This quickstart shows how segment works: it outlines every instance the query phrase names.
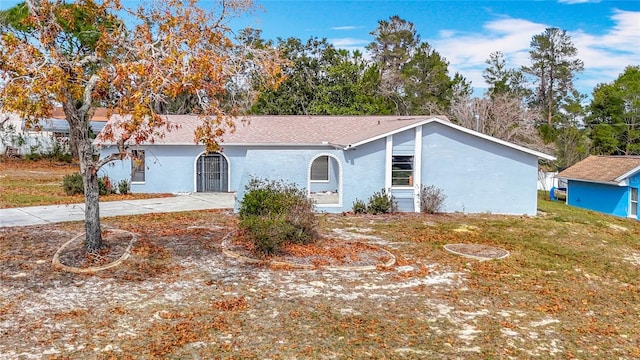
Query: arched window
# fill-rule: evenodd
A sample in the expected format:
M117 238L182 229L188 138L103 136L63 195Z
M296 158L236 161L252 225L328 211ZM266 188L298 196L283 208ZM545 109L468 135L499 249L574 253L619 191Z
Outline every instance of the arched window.
M342 206L342 171L340 162L335 156L327 154L320 154L312 159L309 165L308 180L309 197L316 201L316 206L320 208L334 206Z

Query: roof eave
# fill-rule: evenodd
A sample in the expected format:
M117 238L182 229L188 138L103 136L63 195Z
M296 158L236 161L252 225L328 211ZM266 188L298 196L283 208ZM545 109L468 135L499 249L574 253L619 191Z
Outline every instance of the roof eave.
M614 180L620 182L634 175L639 172L640 172L640 166L638 166L624 174L623 174Z
M409 129L429 123L434 120L438 120L443 121L435 117L431 116L422 121L397 129L366 139L347 145L343 148L346 150L355 148L361 145L381 139L385 138L388 136L405 131Z
M472 130L434 116L431 116L423 121L383 134L358 142L346 146L345 150L353 148L363 144L383 138L387 136L430 123L435 122L445 125L471 135L475 136L512 148L535 156L539 158L552 161L556 160L556 157L521 146L478 132Z
M220 147L229 146L250 146L265 147L269 146L280 147L296 147L300 146L315 147L332 147L338 149L345 149L345 145L329 143L236 143L231 143L219 142ZM160 145L165 146L204 146L204 144L189 142L172 142L168 143L164 142L157 142L153 143L128 144L130 145L149 146L156 146ZM95 145L108 146L118 145L115 142L110 141L108 142L94 142Z
M520 151L534 155L539 158L552 161L556 160L555 156L550 155L534 150L500 139L479 132L448 122L444 122L436 118L436 121L440 123L469 134L491 141L505 146L513 148Z
M616 180L614 181L597 180L589 179L576 178L558 175L555 177L567 180L577 181L593 183L610 185L621 186L621 181Z

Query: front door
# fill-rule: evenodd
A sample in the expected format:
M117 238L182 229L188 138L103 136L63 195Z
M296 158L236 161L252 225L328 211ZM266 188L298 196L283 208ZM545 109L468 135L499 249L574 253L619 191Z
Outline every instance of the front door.
M228 192L228 164L226 158L220 154L216 153L210 153L199 157L196 164L197 188L197 192Z

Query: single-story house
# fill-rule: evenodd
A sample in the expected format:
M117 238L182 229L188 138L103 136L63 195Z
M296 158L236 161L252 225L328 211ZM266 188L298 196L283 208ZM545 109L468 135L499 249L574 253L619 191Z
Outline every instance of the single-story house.
M238 124L235 132L223 135L220 153L205 153L205 146L194 144L194 130L200 121L195 115L166 116L168 122L181 124L181 128L168 133L153 142L132 146L139 160L133 162L127 159L106 166L102 169L114 182L130 178L132 192L237 192L237 199L241 199L245 187L252 177L285 181L306 189L310 197L316 199L318 211L335 212L350 211L356 199L365 201L376 192L385 189L395 197L400 211L419 211L420 185L433 185L443 190L446 200L442 209L447 212L518 214L536 215L537 209L537 179L539 159L555 159L548 155L476 132L454 124L441 116L253 116ZM114 143L105 141L98 136L101 158L116 151ZM115 115L108 123L115 126L123 119Z
M567 180L567 195L566 204L617 216L638 219L638 189L640 185L640 156L590 156L556 175Z

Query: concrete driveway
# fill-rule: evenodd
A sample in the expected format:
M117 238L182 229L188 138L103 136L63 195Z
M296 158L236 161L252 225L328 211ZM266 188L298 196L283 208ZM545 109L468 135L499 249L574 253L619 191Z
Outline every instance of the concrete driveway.
M235 193L192 193L173 197L136 200L114 201L100 202L100 217L106 217L128 215L169 212L192 211L212 209L233 209L235 200ZM0 227L24 226L84 220L84 204L70 204L66 205L55 205L18 208L0 209Z

